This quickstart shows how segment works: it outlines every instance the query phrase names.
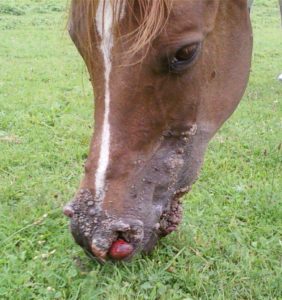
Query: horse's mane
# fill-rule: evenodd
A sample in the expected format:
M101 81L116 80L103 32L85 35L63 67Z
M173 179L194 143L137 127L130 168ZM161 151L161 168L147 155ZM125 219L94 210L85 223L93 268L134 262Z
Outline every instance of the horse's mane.
M172 0L73 0L79 2L80 2L80 7L87 15L90 23L88 26L89 30L89 34L94 21L99 2L101 1L105 2L110 1L113 8L113 20L117 23L121 14L121 10L124 4L126 8L126 17L137 24L136 29L126 35L126 38L134 39L132 45L128 52L134 54L140 50L151 44L154 39L162 30L167 22L171 7Z

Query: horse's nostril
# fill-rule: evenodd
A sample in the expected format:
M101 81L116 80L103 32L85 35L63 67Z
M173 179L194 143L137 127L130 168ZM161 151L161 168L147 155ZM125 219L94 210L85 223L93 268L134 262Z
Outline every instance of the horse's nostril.
M100 246L95 244L95 241L93 241L91 246L91 250L92 252L95 256L97 258L102 262L104 262L106 258L107 254L107 251L102 248L100 248Z
M74 211L71 205L67 204L69 205L67 205L63 208L63 212L67 217L72 218L74 214Z

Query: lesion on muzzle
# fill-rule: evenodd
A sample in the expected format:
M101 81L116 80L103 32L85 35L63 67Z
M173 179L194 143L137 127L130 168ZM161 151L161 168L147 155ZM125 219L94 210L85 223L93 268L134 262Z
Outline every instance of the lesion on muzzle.
M83 248L87 255L98 260L98 261L103 262L108 258L112 258L116 260L125 259L129 259L140 249L144 234L142 222L138 220L126 219L121 219L114 216L109 216L106 212L102 210L100 201L97 201L90 190L86 189L81 189L76 196L75 200L64 208L64 214L71 218L70 228L75 241Z
M160 237L163 237L176 230L182 219L182 207L180 199L189 189L192 182L186 170L185 163L191 155L191 143L196 132L195 125L179 132L174 130L164 132L159 148L146 164L140 166L139 175L135 178L134 193L136 196L130 205L138 207L142 207L144 211L136 213L136 217L132 218L125 214L122 218L116 216L103 209L101 200L95 196L94 192L88 189L81 189L76 196L74 201L65 207L64 213L71 218L71 231L76 241L88 254L93 255L99 260L103 261L111 257L111 249L115 242L121 239L134 247L128 256L119 256L123 259L131 258L136 253L142 251L146 253L150 252L156 244ZM138 213L141 217L145 224L137 219Z
M95 207L95 203L94 198L90 190L84 189L86 190L80 190L73 202L72 202L64 207L64 214L71 218L70 228L76 242L82 247L90 251L91 239L92 231L97 225L98 221L97 214L97 208Z

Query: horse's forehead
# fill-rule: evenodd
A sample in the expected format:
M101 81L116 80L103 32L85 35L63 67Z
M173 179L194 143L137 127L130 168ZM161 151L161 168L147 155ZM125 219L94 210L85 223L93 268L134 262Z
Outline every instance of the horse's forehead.
M98 0L97 4L98 9L96 11L96 24L100 33L105 24L106 23L112 23L113 19L118 23L122 21L124 17L133 19L130 17L136 18L139 14L139 6L130 5L128 0L119 0L115 1L107 0ZM204 16L204 11L208 4L208 0L171 0L171 5L170 9L168 22L171 26L176 20L178 25L181 25L182 22L187 23L193 23L191 22L199 23ZM126 26L127 30L131 30L130 26ZM218 2L218 0L209 0L212 2ZM97 25L97 16L99 20ZM165 1L163 0L155 0L158 1ZM155 16L158 18L158 15Z
M172 10L174 13L183 14L191 14L195 13L195 10L202 8L206 1L204 0L193 0L189 1L185 0L176 0L172 2Z
M191 26L195 26L200 27L205 25L205 23L209 22L209 19L216 14L218 5L220 0L209 0L211 1L205 0L174 0L172 5L170 14L168 22L168 27L173 29L178 26L179 27L184 26L185 28L190 25Z

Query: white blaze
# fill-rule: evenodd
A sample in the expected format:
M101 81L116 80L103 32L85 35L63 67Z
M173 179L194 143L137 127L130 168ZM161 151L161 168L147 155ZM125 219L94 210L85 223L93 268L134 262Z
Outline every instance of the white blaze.
M102 201L105 195L105 181L106 173L109 161L110 147L110 125L109 121L110 107L110 90L109 85L112 66L112 54L111 54L113 46L113 8L110 0L100 0L96 15L96 22L97 30L101 38L100 50L103 56L104 64L104 78L105 82L104 101L105 103L103 125L102 129L101 144L99 156L98 167L96 173L95 179L96 197L98 200ZM121 16L123 16L124 7L121 7ZM122 1L122 6L124 1L120 0L119 5L120 5Z

